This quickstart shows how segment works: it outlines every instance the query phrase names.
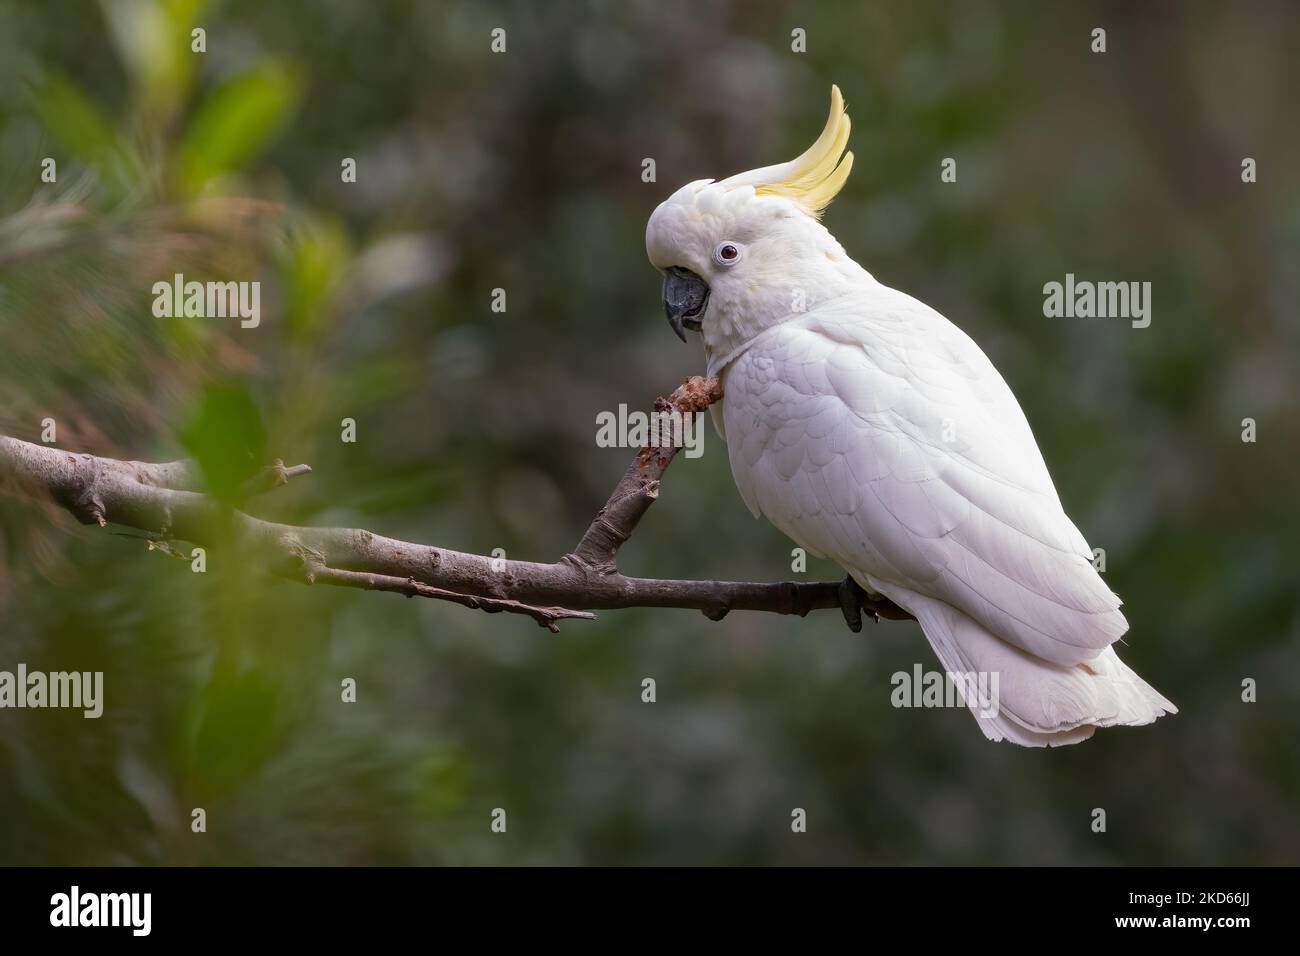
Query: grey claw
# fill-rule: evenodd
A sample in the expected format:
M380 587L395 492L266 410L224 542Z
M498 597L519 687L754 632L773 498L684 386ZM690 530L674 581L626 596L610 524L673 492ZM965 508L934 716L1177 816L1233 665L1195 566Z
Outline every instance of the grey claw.
M847 625L855 634L862 631L861 604L861 597L866 595L851 575L847 575L839 587L839 595L840 607Z

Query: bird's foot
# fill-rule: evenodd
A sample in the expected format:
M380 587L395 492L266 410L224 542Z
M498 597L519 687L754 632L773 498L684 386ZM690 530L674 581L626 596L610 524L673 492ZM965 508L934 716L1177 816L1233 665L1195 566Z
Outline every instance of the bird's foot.
M875 624L879 622L879 616L876 611L869 606L869 593L859 585L851 575L847 575L839 587L839 595L840 607L847 625L855 634L862 630L862 618L861 611L865 608Z

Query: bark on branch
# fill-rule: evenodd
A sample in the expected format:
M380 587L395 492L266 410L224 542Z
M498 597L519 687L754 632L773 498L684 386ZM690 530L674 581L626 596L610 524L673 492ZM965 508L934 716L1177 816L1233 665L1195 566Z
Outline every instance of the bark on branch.
M658 494L660 483L678 448L648 446L641 449L573 551L551 564L498 559L385 537L362 529L300 527L264 521L228 507L203 494L199 470L189 461L152 464L77 454L0 435L0 491L54 499L84 524L116 524L140 530L159 540L182 540L206 547L229 542L276 574L302 582L386 591L448 601L484 611L525 614L554 632L560 619L592 619L591 610L638 607L697 609L716 621L734 609L803 615L817 609L840 608L852 622L859 606L878 618L909 619L912 615L886 599L872 599L840 582L758 583L635 578L618 572L616 556ZM717 380L691 377L667 399L658 399L656 410L694 416L722 397ZM279 460L248 483L248 493L268 490L312 469L304 464L286 468Z

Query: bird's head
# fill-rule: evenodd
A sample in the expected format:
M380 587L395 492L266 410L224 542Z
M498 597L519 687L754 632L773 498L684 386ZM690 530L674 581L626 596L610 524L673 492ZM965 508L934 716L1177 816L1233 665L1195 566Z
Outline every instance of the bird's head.
M684 342L686 329L701 331L713 365L770 326L838 292L857 267L817 219L843 186L852 166L853 154L845 150L851 126L839 88L832 86L830 114L820 137L794 161L747 172L720 181L698 180L682 187L654 210L647 227L647 251L650 262L664 274L663 301L669 322Z

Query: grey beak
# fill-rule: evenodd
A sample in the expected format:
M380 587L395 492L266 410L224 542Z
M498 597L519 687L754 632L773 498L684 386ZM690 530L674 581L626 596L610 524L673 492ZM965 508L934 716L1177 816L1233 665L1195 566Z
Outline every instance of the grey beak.
M686 339L684 328L700 331L701 317L707 305L710 292L708 284L696 274L684 268L675 266L666 270L662 293L664 307L669 322L677 336L685 343Z

